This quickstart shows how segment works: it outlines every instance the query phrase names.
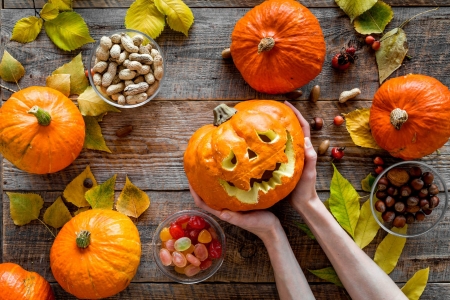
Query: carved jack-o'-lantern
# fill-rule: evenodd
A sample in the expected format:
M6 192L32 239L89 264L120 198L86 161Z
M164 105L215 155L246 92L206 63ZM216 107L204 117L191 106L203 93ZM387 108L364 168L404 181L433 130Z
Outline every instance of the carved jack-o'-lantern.
M214 113L215 119L214 124L206 125L197 130L191 138L184 155L184 168L190 184L209 207L219 210L224 208L235 211L241 211L266 208L271 206L288 195L294 188L302 173L304 162L304 136L298 119L289 107L276 101L264 100L254 100L240 103L233 109L223 104L215 108Z

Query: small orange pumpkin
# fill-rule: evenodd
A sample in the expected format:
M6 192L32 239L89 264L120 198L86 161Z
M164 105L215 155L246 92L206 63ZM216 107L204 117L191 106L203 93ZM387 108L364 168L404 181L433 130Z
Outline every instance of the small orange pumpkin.
M308 83L320 73L324 62L326 49L325 42L319 22L309 10L298 2L291 0L268 0L253 8L237 22L231 36L232 43L230 49L234 63L246 82L253 88L258 91L271 94L287 93Z
M375 94L370 111L370 126L373 137L379 146L386 150L393 156L408 160L417 159L432 153L444 145L450 137L450 90L436 79L425 75L410 74L386 81Z
M128 286L135 274L140 263L141 247L139 233L133 222L126 216L116 211L99 209L94 209L80 213L65 224L55 239L50 252L50 264L53 275L64 290L81 299L99 299L115 295L123 290Z
M81 152L84 143L85 133L85 125L82 115L74 103L59 91L46 87L33 86L21 90L13 94L3 105L0 111L0 150L4 157L20 169L30 173L43 174L57 172L71 164Z
M215 108L214 112L215 118L214 125L205 125L195 132L189 142L184 155L184 168L190 184L207 205L217 210L226 209L237 211L242 211L268 208L288 195L295 187L302 173L304 162L304 136L298 119L289 107L281 103L269 100L255 100L238 103L234 109L223 104Z
M54 300L55 298L50 285L44 278L37 273L24 270L21 266L13 263L2 263L0 266L0 300L21 300L25 299L32 300Z

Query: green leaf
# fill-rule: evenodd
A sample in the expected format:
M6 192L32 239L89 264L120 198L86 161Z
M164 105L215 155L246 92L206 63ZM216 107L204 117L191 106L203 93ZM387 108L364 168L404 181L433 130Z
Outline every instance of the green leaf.
M25 73L25 70L22 64L9 54L9 52L5 50L0 64L0 76L4 81L11 82L15 82L17 83L19 79L23 77Z
M27 194L6 192L10 200L10 215L13 220L15 225L25 225L33 220L38 219L39 215L44 203L43 199L40 195L31 193Z
M97 208L102 209L113 209L114 199L114 190L117 173L115 175L103 183L87 191L85 195L86 199L92 207L93 209Z
M42 28L43 23L43 19L33 16L28 16L30 17L23 18L17 21L13 29L12 33L11 40L16 41L22 43L26 43L34 41L36 39Z
M356 244L362 249L368 245L375 237L380 227L380 226L375 219L372 214L370 203L371 202L367 200L361 207L360 215L358 221L355 231L355 235L354 239ZM377 211L375 212L379 215L382 215Z
M51 75L46 78L46 86L54 89L59 91L68 97L70 94L70 74L53 74L55 75Z
M397 264L403 249L406 242L406 238L402 237L398 237L390 234L388 234L378 246L375 253L374 258L375 263L384 271L388 274L392 272ZM407 224L402 228L397 228L393 227L392 231L403 234L406 234L407 230Z
M376 178L376 177L371 174L373 173L369 173L361 182L361 186L363 191L370 192L373 184Z
M95 178L90 169L90 166L88 165L85 170L72 180L66 187L63 193L64 198L69 202L73 203L76 207L85 207L90 205L85 198L85 193L91 188L86 188L84 185L84 180L87 178L92 179L93 187L97 186L97 182Z
M409 300L419 300L425 288L428 281L429 273L429 266L428 268L420 270L415 273L412 278L407 281L405 285L401 288L402 292L407 296Z
M343 287L343 285L340 280L336 272L333 267L329 267L325 268L317 270L307 270L316 276L322 279L332 283L340 287Z
M54 44L61 49L67 51L71 51L77 49L85 44L95 42L95 40L90 36L88 28L83 18L77 13L72 11L70 12L62 12L54 19L45 22L44 27L47 34Z
M350 17L351 23L357 17L362 14L376 4L377 0L335 0L336 4Z
M72 0L48 0L48 3L52 3L54 5L61 11L68 11L72 10Z
M331 183L329 205L332 213L340 225L354 238L356 225L357 225L360 213L360 208L359 195L349 181L347 180L339 173L334 164L333 163L334 172Z
M356 18L354 24L355 30L359 33L363 34L382 33L388 23L393 19L394 13L392 9L389 5L382 1L378 1L372 8Z
M297 222L294 221L295 225L305 233L306 233L308 237L314 240L316 240L316 239L312 232L306 224L304 224Z
M107 146L102 133L100 125L98 124L97 117L83 116L85 123L85 139L84 143L83 148L94 150L104 151L110 153L112 153L110 149Z
M117 108L111 105L106 102L101 98L100 98L90 85L78 98L78 103L80 111L83 116L97 116L101 115L106 112L121 112Z
M148 195L133 184L132 184L127 175L125 185L123 189L120 194L116 204L116 210L126 215L131 217L138 218L143 212L147 210L150 205L150 199Z
M70 93L73 94L79 95L84 92L89 85L89 83L85 75L81 52L69 62L60 67L53 72L52 75L57 74L70 74Z
M164 28L165 24L165 19L164 15L159 11L152 0L135 0L127 11L125 18L125 27L129 29L133 29L141 31L145 33L154 39L159 36Z
M405 32L400 28L395 28L384 35L380 40L380 49L376 51L376 60L378 67L379 76L379 80L380 84L402 65L402 63L408 51L407 41Z
M353 142L358 146L369 148L377 149L381 149L376 142L372 135L369 123L370 113L370 108L365 108L363 109L357 109L347 114L343 114L345 118L346 122L345 121L347 131L349 132Z
M72 217L68 209L64 203L61 197L58 197L56 201L49 207L47 209L44 214L43 219L44 222L49 225L57 229L61 227L71 219Z
M188 36L188 30L192 25L194 21L194 16L191 10L183 1L179 0L154 0L154 3L159 11L167 16L167 22L171 29L181 32Z
M43 7L40 13L41 18L42 18L47 21L50 20L51 20L57 17L59 13L59 10L57 6L51 3L46 3Z

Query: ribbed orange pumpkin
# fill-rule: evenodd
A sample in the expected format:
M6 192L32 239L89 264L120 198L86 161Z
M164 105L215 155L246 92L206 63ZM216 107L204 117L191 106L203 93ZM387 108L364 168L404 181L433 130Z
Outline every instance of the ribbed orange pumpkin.
M13 263L2 263L0 266L0 300L54 300L55 298L50 285L44 278L37 273L24 270L21 266Z
M50 263L52 272L55 278L64 290L81 299L99 299L115 295L123 290L128 286L135 274L140 263L141 247L139 233L133 222L126 216L116 211L110 210L94 209L80 213L65 224L57 236L52 246L50 254Z
M84 143L85 133L85 125L82 115L74 103L59 91L46 87L32 86L14 93L3 105L0 111L0 150L4 157L20 169L30 173L43 174L57 172L71 164L81 152Z
M215 209L220 210L224 208L235 211L242 211L268 208L288 195L294 188L302 173L304 162L304 136L298 119L289 107L276 101L264 100L254 100L240 103L235 106L235 110L226 106L218 106L215 110L215 123L219 126L205 125L195 132L189 142L184 155L184 168L189 182L195 191L202 197L206 204Z
M245 81L253 88L258 91L271 94L276 94L289 92L308 83L321 72L326 50L325 43L320 24L314 15L304 6L293 0L268 0L253 8L237 22L231 36L232 43L230 48L232 57L235 65L242 75Z
M370 126L373 137L379 146L386 150L393 156L408 160L417 159L432 153L444 145L450 137L450 90L436 79L424 75L410 74L386 81L375 94L370 112Z

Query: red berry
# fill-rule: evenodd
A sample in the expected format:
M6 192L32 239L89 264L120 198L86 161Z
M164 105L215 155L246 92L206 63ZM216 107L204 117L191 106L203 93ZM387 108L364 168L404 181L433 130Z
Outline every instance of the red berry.
M376 174L379 174L383 172L384 168L380 165L379 165L374 169L376 170L374 170Z
M332 67L340 70L344 70L348 68L350 66L350 62L345 54L339 53L332 58Z
M221 256L222 252L222 247L221 243L217 240L212 240L209 246L209 257L212 258L218 258Z
M88 70L85 70L85 76L88 77ZM95 73L91 68L91 75L93 76Z
M382 158L377 156L378 157L375 157L373 161L375 165L384 165L384 162Z
M169 226L169 231L171 235L174 239L178 239L185 236L185 233L181 226L175 223L172 223L170 227Z
M205 228L206 227L206 223L204 219L202 217L196 216L192 216L189 221L188 224L190 228L196 229L200 229L200 230Z
M346 48L345 51L346 53L352 56L354 56L356 52L356 51L355 47L348 47L350 48Z
M371 45L374 43L375 39L373 36L370 35L366 37L365 40L366 44Z
M376 51L380 49L381 43L378 41L374 41L372 45L372 49Z
M342 159L344 155L344 151L345 147L333 147L331 151L331 155L334 159L338 160Z
M345 121L343 117L338 115L339 116L335 116L333 121L334 125L339 126L341 126L344 122Z

